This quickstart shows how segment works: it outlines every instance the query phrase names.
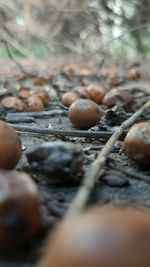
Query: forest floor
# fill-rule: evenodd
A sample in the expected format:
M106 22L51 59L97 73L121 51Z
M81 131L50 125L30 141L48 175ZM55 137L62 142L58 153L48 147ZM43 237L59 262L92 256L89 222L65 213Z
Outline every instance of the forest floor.
M12 124L20 126L27 126L31 128L31 132L17 131L22 141L22 157L17 167L18 170L23 170L28 172L28 165L26 157L26 153L34 149L44 142L60 140L72 142L80 145L85 154L84 169L84 173L88 169L91 163L97 156L99 152L105 144L109 137L113 134L120 124L140 108L146 102L150 99L150 87L149 62L139 62L133 65L93 66L83 64L77 65L66 62L57 63L48 61L46 63L38 62L29 63L27 62L19 62L29 74L25 75L13 62L2 60L0 66L0 97L2 99L9 95L17 96L21 87L46 89L51 98L50 104L38 115L28 113L26 116L20 118L17 124L13 119L19 116L19 111L8 111L5 120ZM112 203L116 205L121 204L141 205L150 208L150 166L146 167L140 166L128 158L122 148L124 136L122 136L115 144L106 165L104 174L91 195L90 204L96 203L100 205L108 203ZM69 91L82 84L86 85L91 83L103 84L110 88L117 87L121 89L129 90L134 100L133 109L129 112L125 112L122 108L114 109L109 116L109 111L102 106L104 120L97 125L86 131L81 138L77 134L80 130L74 128L68 118L67 113L67 109L61 104L61 97L64 93ZM0 267L28 267L35 266L41 250L47 231L58 221L63 217L74 197L79 187L83 177L81 174L73 179L63 184L51 185L46 182L44 178L31 172L31 175L38 187L40 195L40 200L44 224L44 233L41 233L32 244L28 245L20 251L15 252L2 252L0 259ZM60 131L52 134L37 133L32 132L32 127L39 129L59 130ZM148 109L137 121L145 121L150 120L150 112ZM32 117L31 122L24 122L21 118L27 117ZM44 111L54 111L52 115L45 115ZM91 133L99 132L99 137L94 137ZM2 89L6 89L3 94L1 92ZM70 136L65 131L71 132ZM42 83L42 78L46 79ZM108 116L106 120L106 112Z

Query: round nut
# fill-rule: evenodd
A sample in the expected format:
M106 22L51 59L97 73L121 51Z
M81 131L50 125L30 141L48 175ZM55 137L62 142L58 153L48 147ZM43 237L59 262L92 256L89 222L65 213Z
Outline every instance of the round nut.
M90 267L135 267L150 267L150 255L149 251L150 243L150 214L147 212L139 209L131 208L120 208L104 207L102 208L93 208L79 215L73 216L65 220L56 228L47 241L45 249L44 256L39 265L39 267L83 267L83 266Z
M26 107L26 106L19 98L11 96L5 98L1 101L2 107L4 107L5 109L19 111L24 111Z
M31 112L41 111L45 108L44 107L42 100L38 97L39 96L33 95L28 99L28 104L27 102L28 107L28 111Z
M37 189L35 185L29 176L25 173L13 171L0 170L0 231L0 248L14 248L24 244L28 241L32 240L33 236L38 232L41 227L42 223L41 214L39 204L39 199Z
M86 87L82 86L80 86L76 88L75 87L74 92L76 92L81 98L90 99L92 98L90 96L86 89Z
M143 123L138 123L132 126L129 131L124 141L124 145L123 146L128 156L135 161L139 163L145 164L149 165L150 163L150 122L141 122Z
M13 128L3 121L0 120L0 168L5 169L13 169L17 164L21 156L22 150L21 146L21 142L18 136Z
M43 89L34 89L31 91L31 95L34 96L36 96L40 98L42 102L45 107L48 106L49 102L50 104L50 97L47 91Z
M80 99L78 100L77 100L69 107L68 116L73 125L77 128L85 129L96 125L99 121L101 116L99 107L96 103L91 100Z
M30 96L31 94L31 89L27 87L21 87L18 92L19 97L23 99L23 100L27 100Z
M105 88L101 86L102 87L99 87L95 85L89 85L86 89L87 92L90 97L90 99L97 103L97 104L101 104L105 94L106 94L106 90Z
M109 108L110 108L116 105L119 106L120 106L127 110L130 109L132 102L132 96L125 90L120 90L115 88L111 90L106 93L103 100L103 104L107 106Z
M74 102L81 97L78 96L80 95L78 95L74 92L69 92L65 93L62 97L62 100L61 100L63 104L64 105L68 107Z

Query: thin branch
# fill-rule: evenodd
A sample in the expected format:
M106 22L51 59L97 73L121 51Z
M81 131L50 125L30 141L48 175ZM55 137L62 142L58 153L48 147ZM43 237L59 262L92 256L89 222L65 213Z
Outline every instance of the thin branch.
M6 42L10 45L21 55L25 57L31 57L32 59L33 54L32 54L26 49L17 41L11 37L8 33L1 28L0 31L0 32L1 39L6 40Z
M128 170L127 170L122 167L117 166L111 163L108 163L109 167L111 167L111 168L120 172L130 177L131 178L143 181L149 183L150 183L150 176L141 174Z
M110 138L105 145L99 154L96 160L92 163L90 168L87 173L79 190L75 198L68 211L67 216L68 217L71 215L77 214L81 213L85 206L97 180L100 179L104 171L104 167L109 154L112 150L115 143L120 136L121 136L125 129L126 129L132 125L144 111L150 108L150 101L149 101L143 106L135 113L128 119L122 123L122 124Z
M16 61L12 54L11 49L10 51L9 45L7 41L3 39L0 39L0 42L4 44L6 48L8 55L8 56L15 64L19 69L21 72L26 73L26 72L22 66L18 61Z
M104 140L108 139L111 135L111 132L107 132L103 131L96 132L80 130L61 130L57 129L41 128L33 126L25 126L14 124L10 124L13 128L20 132L25 132L29 133L29 132L37 134L41 134L45 135L45 134L57 136L64 137L68 136L75 137L82 137L91 139L92 138L99 138Z
M58 110L54 109L56 110L43 111L35 112L9 112L7 114L6 120L8 116L8 118L19 117L17 118L21 117L19 118L26 117L40 118L44 118L48 117L49 118L53 116L62 115L66 115L66 110Z

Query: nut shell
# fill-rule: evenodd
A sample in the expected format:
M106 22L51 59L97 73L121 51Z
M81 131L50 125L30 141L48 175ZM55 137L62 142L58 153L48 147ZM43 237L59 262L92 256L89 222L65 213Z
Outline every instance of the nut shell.
M127 110L130 109L132 101L132 98L130 94L125 90L120 90L115 88L111 90L106 93L103 100L103 104L107 106L109 108L110 108L116 105L119 106L120 106Z
M150 214L144 211L131 208L122 208L105 207L101 208L93 208L77 216L72 217L60 224L50 237L47 242L43 259L39 265L39 267L83 267L83 266L90 267L142 267L140 266L149 267L150 265L150 255L149 251L150 243Z
M69 108L68 112L68 116L73 125L77 128L85 129L96 125L99 121L101 116L99 107L96 103L91 100L79 99L80 100L76 100Z
M26 107L25 103L22 102L19 98L11 96L5 98L1 101L2 107L3 107L8 110L23 111L24 111Z
M0 120L0 168L7 169L13 169L17 164L21 156L22 150L21 145L21 141L13 128L3 121Z
M86 89L86 87L82 86L80 86L74 89L74 90L81 98L90 99L92 98L90 96Z
M100 87L93 85L89 85L86 89L86 90L90 97L90 99L97 103L97 104L101 104L105 94L106 94L106 89L103 87L102 86Z
M28 111L31 112L41 111L45 108L44 107L42 100L38 97L39 96L33 95L28 99L28 104L27 102L28 107Z
M47 91L43 89L35 89L31 91L31 95L36 96L40 98L42 102L45 107L48 106L49 102L50 104L50 97Z
M63 95L61 100L63 104L64 105L68 107L74 102L81 97L76 93L74 92L69 92L67 93L66 93Z
M25 173L13 171L0 170L0 231L0 248L14 248L19 246L23 244L32 239L34 235L38 232L41 227L42 223L41 214L39 206L39 201L37 188L29 176Z
M125 150L125 151L130 158L139 163L145 164L149 165L150 163L150 122L141 122L143 123L138 123L132 126L129 131L124 141L124 145L123 146Z

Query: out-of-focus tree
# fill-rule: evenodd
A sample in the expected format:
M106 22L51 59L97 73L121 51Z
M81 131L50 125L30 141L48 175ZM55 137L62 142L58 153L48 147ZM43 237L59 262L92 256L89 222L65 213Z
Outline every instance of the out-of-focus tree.
M147 23L150 23L150 0L132 0L134 1L126 0L72 0L25 0L27 1L19 0L1 0L0 5L0 38L7 37L10 41L13 40L24 45L26 48L31 49L39 43L48 48L52 52L58 53L71 52L83 54L107 53L114 50L112 48L121 44L116 42L111 41L120 37L124 31L128 32L125 44L133 45L133 48L140 52L144 52L148 49L147 42L149 28Z

